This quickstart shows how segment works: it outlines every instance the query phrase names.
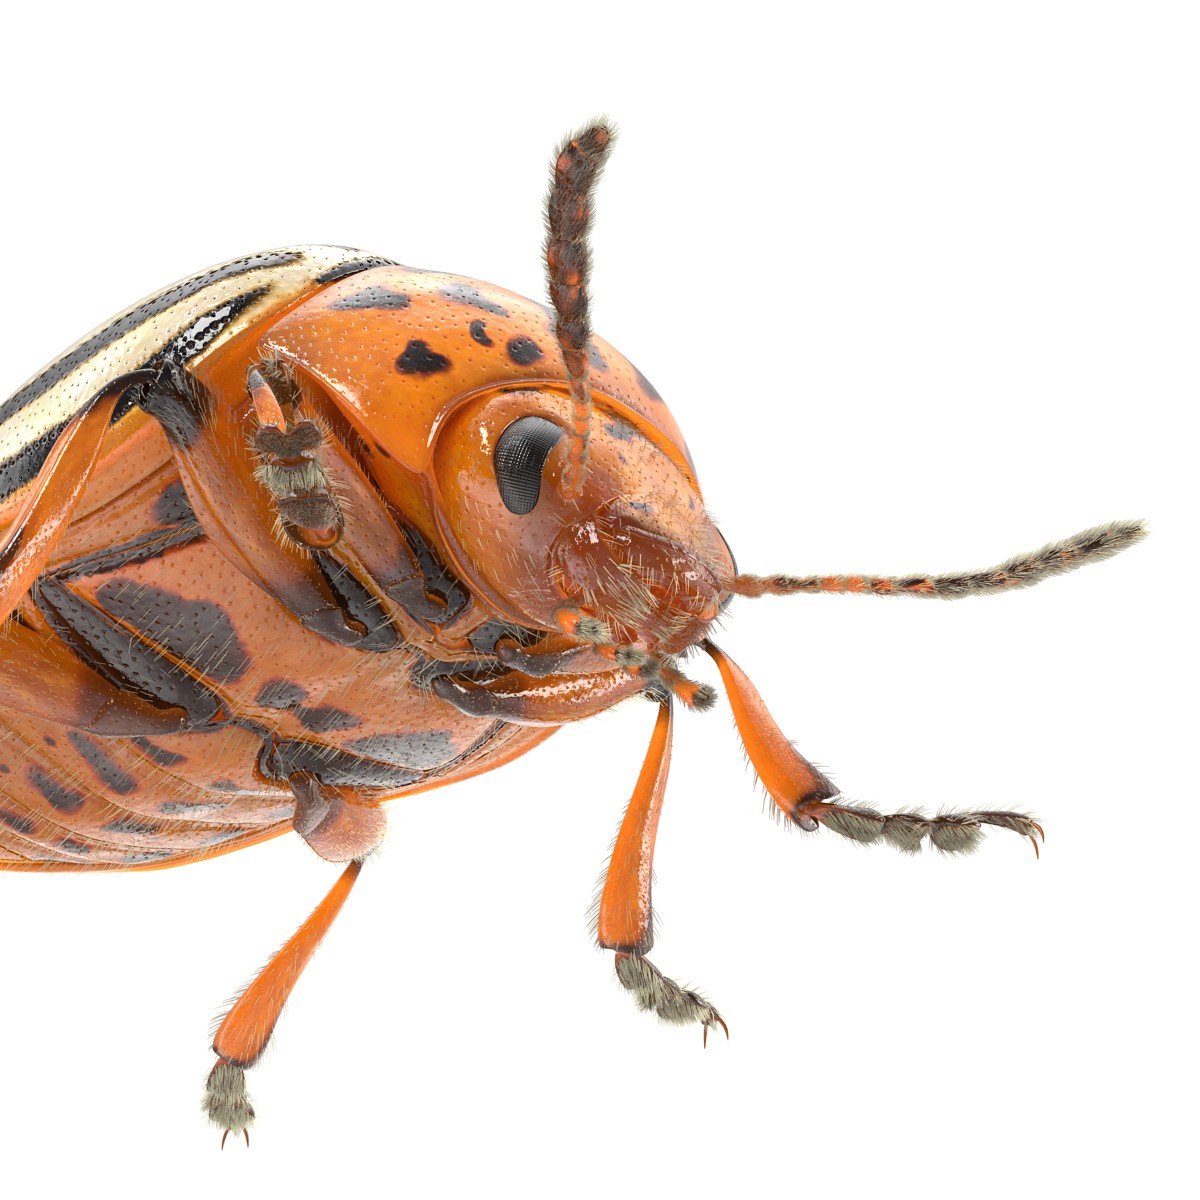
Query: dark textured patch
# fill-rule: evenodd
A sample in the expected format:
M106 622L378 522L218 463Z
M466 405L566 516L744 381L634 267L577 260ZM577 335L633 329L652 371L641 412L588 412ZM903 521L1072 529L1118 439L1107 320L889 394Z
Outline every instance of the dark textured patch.
M36 766L30 766L27 770L27 779L53 808L60 811L75 811L83 806L86 799L85 795L62 784Z
M313 558L346 616L366 631L353 644L356 650L379 652L391 651L399 642L399 636L381 607L370 592L345 564L338 561L331 553L314 553Z
M60 842L58 848L65 852L78 855L88 855L92 852L92 847L88 845L71 838L67 838Z
M148 836L157 834L162 831L157 824L132 816L126 815L104 824L100 828L106 832L122 835L137 836Z
M450 360L445 356L433 350L422 339L412 339L408 343L404 351L396 361L396 369L402 373L426 375L446 371L450 366Z
M186 851L177 851L166 849L154 850L131 851L122 856L122 865L139 865L169 859L177 854L186 853Z
M485 326L485 322L481 319L477 319L470 322L469 329L470 335L474 341L486 347L490 347L494 345L493 341L486 331Z
M11 773L11 767L7 764L0 763L0 774L7 774Z
M211 782L208 786L209 790L225 793L234 793L239 792L243 789L235 782L228 779L219 779Z
M297 707L295 714L300 723L311 732L324 733L348 730L357 727L360 723L359 719L352 714L334 706Z
M285 710L301 705L307 697L304 689L295 683L280 679L275 679L269 681L260 688L255 701L258 705L272 709Z
M607 372L608 366L605 360L593 343L589 342L588 350L590 367L595 370Z
M43 740L46 745L52 747L56 747L58 743L56 739L47 734L48 735L43 735Z
M104 609L180 660L218 682L241 680L251 665L250 657L238 637L228 613L211 601L194 601L145 583L117 578L101 584L96 595Z
M218 845L242 836L249 831L244 827L239 827L216 831L201 841L200 846Z
M531 338L519 336L509 340L507 344L507 353L512 362L519 365L528 365L540 359L543 355L541 348Z
M158 765L165 767L178 766L187 762L186 756L174 752L168 749L161 747L141 736L135 736L129 740L140 749Z
M159 804L159 811L165 815L179 815L202 816L219 811L227 806L228 800L203 802L170 801Z
M281 781L298 771L310 772L322 783L332 786L387 788L400 787L421 780L423 773L393 764L365 758L336 748L298 740L289 740L273 745L265 745L259 759L259 769L270 778Z
M471 593L447 568L431 546L415 529L405 526L401 531L421 571L423 590L441 599L446 609L437 616L438 623L448 623L468 608L471 603Z
M395 292L383 286L371 285L356 293L338 298L329 304L331 310L374 310L383 309L387 310L408 309L412 300L407 294Z
M627 502L629 508L639 511L648 515L653 515L654 510L650 504L644 502L631 500Z
M477 289L467 283L459 282L445 286L439 290L439 295L452 302L472 307L496 316L506 317L510 315L509 311L497 302L488 298Z
M397 265L394 261L378 256L365 256L330 268L316 277L315 282L319 284L328 284L357 273L380 267Z
M652 399L661 402L662 397L646 377L635 367L634 369L637 380L643 391Z
M133 692L153 701L187 711L189 728L195 728L210 723L220 710L220 700L215 694L165 659L157 648L147 645L93 604L72 592L53 577L45 577L36 585L35 598L39 608L49 624L74 653L116 687Z
M110 546L73 560L62 569L56 571L56 578L60 581L77 579L99 574L108 574L127 566L159 558L171 549L200 539L205 535L198 522L192 520L162 528L150 530L129 541Z
M394 457L380 442L374 443L374 448L377 453L386 460L393 461Z
M159 523L164 525L188 523L193 523L196 519L185 489L181 481L177 481L166 487L155 502L152 511L154 519Z
M265 286L232 298L204 313L168 342L155 357L185 363L209 346L237 317L254 303L268 295L271 289ZM130 397L124 407L127 412L134 404ZM119 404L114 416L124 415Z
M640 436L637 430L630 423L615 419L604 422L603 427L606 432L621 441L633 441L636 437Z
M106 751L100 743L83 733L71 729L67 734L68 740L85 760L101 783L111 790L122 795L130 794L137 789L137 781L125 771L121 767Z
M472 648L482 654L493 655L498 641L505 638L515 641L520 645L528 645L540 639L545 634L518 626L506 621L494 620L486 622L467 636Z
M35 828L35 821L30 817L7 810L0 809L0 822L21 834L31 834Z
M459 752L451 733L444 731L425 731L412 733L379 734L357 739L349 743L347 748L374 759L418 770L431 770L455 759Z

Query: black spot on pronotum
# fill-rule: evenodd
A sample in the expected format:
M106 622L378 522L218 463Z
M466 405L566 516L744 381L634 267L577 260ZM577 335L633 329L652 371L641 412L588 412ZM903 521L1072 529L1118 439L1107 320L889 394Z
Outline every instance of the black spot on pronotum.
M76 730L69 730L66 737L85 761L102 784L112 791L122 795L129 794L137 789L137 780L125 771L103 746L100 742Z
M393 291L385 287L372 285L352 294L334 299L328 307L334 310L352 310L407 309L412 301L407 294Z
M652 399L657 401L661 401L662 397L646 377L635 366L634 370L639 384L643 391Z
M404 351L396 360L396 369L402 374L433 374L445 371L451 366L449 358L433 350L422 339L412 339L408 343Z
M60 811L75 811L82 807L86 798L82 793L59 782L35 766L30 766L27 771L28 780L53 808Z
M506 508L514 514L524 515L532 511L538 502L544 465L550 452L563 436L563 430L552 422L539 416L531 415L519 418L506 427L498 439L494 451L494 467L500 496Z
M496 316L509 317L509 311L497 302L488 298L477 289L469 284L460 282L448 285L439 290L439 295L448 300L484 311Z
M255 698L255 703L264 707L280 710L290 709L303 704L306 698L306 691L295 683L280 679L275 679L269 681L261 687Z
M494 345L493 341L487 333L485 329L485 322L481 319L477 319L470 322L469 329L470 334L473 340L486 347L490 347Z
M532 339L522 336L511 338L507 344L507 352L510 359L518 365L528 365L535 362L543 356L542 350Z

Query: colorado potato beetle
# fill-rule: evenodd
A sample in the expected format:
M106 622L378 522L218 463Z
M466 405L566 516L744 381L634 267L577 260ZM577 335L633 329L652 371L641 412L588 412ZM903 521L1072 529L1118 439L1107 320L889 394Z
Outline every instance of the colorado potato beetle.
M244 1074L262 1055L285 1000L385 832L384 801L492 770L528 752L560 727L640 694L658 706L649 748L621 825L596 912L595 935L638 1005L670 1023L726 1027L716 1007L663 975L646 957L652 946L651 864L671 750L673 710L708 710L717 694L684 674L681 660L698 648L714 659L751 765L780 811L794 825L915 853L925 839L949 854L970 851L990 825L1038 840L1042 829L1030 816L1004 811L887 814L851 803L786 740L743 670L710 639L714 620L733 598L814 593L953 598L1023 587L1121 551L1144 535L1141 522L1113 522L986 570L951 574L794 576L744 574L706 511L695 468L673 415L639 370L590 330L588 233L596 180L615 140L611 126L599 120L566 139L553 157L545 250L550 308L474 279L414 269L340 246L295 246L233 260L179 282L128 309L70 348L0 406L0 867L12 870L128 870L196 862L294 830L325 860L347 864L324 901L228 1010L217 1031L203 1108L223 1133L246 1134L253 1117Z

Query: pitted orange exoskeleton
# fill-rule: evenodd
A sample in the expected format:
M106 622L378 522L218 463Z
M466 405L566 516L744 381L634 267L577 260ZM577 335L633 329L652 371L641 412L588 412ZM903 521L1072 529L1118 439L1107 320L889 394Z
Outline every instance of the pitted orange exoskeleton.
M1143 536L1140 522L1111 523L982 572L904 577L745 575L706 511L695 468L673 416L642 374L590 329L588 232L594 187L614 134L600 121L566 140L555 157L547 206L549 309L487 283L412 269L341 247L291 247L228 262L157 293L92 332L0 405L0 867L18 870L90 870L169 866L212 857L295 829L322 858L347 865L325 900L222 1018L204 1105L221 1130L245 1134L253 1117L243 1073L261 1057L285 1000L385 832L383 801L491 770L530 750L561 726L640 694L656 705L656 721L599 896L595 932L639 1006L670 1022L725 1027L717 1009L652 966L651 861L670 759L673 711L712 708L716 690L687 676L682 660L698 649L714 660L752 766L780 811L795 825L915 853L926 838L942 852L970 851L988 825L1041 837L1030 815L985 809L927 817L852 805L789 744L743 671L711 640L714 621L733 598L820 592L947 598L1018 588L1115 553Z

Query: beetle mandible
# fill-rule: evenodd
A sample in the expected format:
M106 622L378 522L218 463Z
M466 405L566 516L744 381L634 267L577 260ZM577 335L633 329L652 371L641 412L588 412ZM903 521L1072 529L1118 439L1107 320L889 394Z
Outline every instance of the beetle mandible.
M20 871L160 868L215 856L295 829L323 859L348 864L319 907L230 1008L219 1027L203 1107L219 1129L246 1135L253 1116L243 1073L261 1057L285 1000L385 832L383 801L491 770L530 750L561 726L642 694L658 706L651 741L618 835L598 904L595 933L639 1007L671 1023L726 1027L715 1006L663 975L646 957L652 945L651 860L670 758L673 708L710 709L717 695L682 672L680 659L698 648L714 659L750 762L779 810L795 825L915 853L925 838L944 853L971 851L988 825L1039 838L1033 818L1006 811L888 815L851 803L785 739L746 675L709 637L714 620L732 598L814 592L950 598L1019 588L1118 552L1144 535L1141 522L1113 522L984 571L898 577L741 574L703 502L695 468L673 416L642 374L590 330L588 236L595 186L615 133L600 120L566 138L553 158L545 251L550 309L487 283L412 269L341 247L292 247L231 261L173 285L122 313L67 351L0 406L0 867Z

